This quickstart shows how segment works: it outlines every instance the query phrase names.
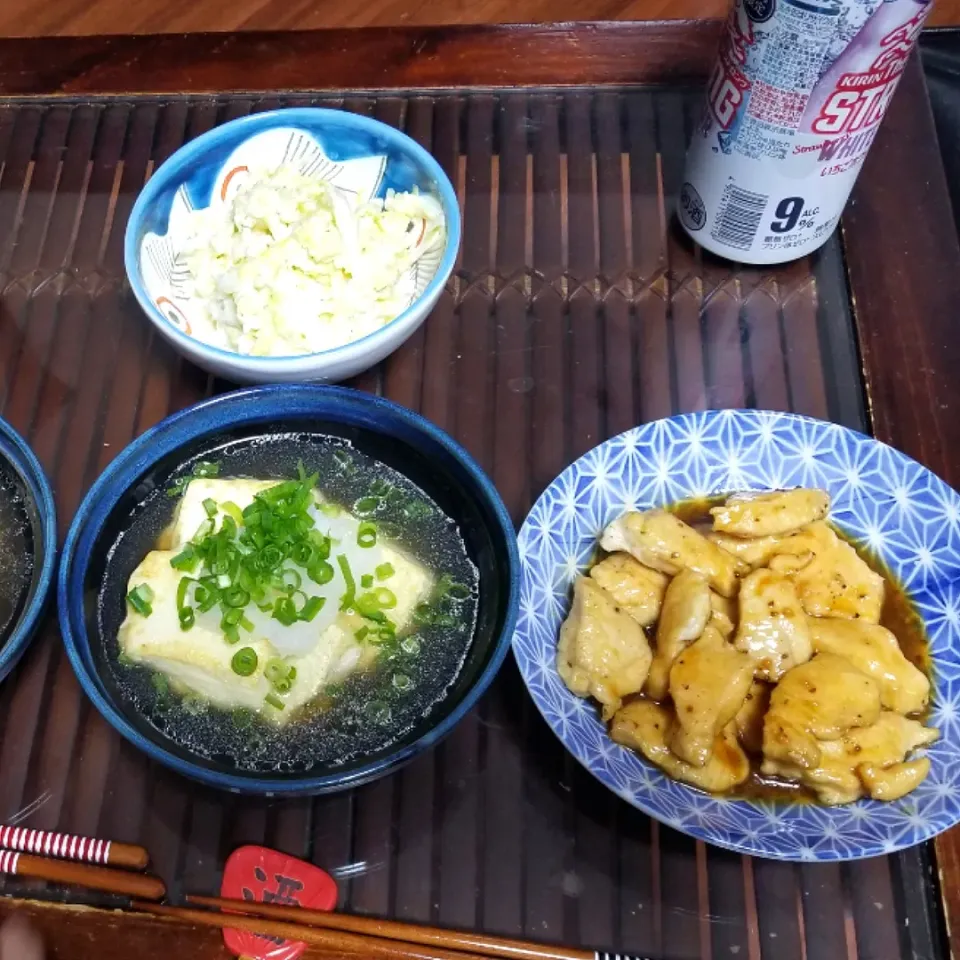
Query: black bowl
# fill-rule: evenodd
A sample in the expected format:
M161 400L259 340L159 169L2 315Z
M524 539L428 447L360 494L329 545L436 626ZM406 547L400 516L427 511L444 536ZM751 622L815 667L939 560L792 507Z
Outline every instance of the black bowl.
M39 462L20 435L0 418L0 522L11 541L4 546L0 537L0 548L17 554L30 569L23 577L9 572L0 578L0 681L12 670L36 633L52 583L56 556L56 520L53 494Z
M519 561L513 525L494 486L472 458L445 433L416 414L384 399L342 388L293 385L252 388L220 396L171 416L126 448L110 465L85 498L67 536L58 581L60 624L67 652L84 690L112 726L150 757L192 778L232 791L266 794L316 794L352 787L387 774L437 743L471 708L493 680L511 642L519 601ZM152 726L120 691L107 659L115 638L101 635L98 605L109 553L131 524L131 516L158 490L167 488L171 477L183 464L229 443L279 435L312 434L348 439L357 449L402 473L425 492L457 525L481 579L477 625L461 670L446 695L403 736L379 751L298 772L247 772L226 761L210 759L185 749Z

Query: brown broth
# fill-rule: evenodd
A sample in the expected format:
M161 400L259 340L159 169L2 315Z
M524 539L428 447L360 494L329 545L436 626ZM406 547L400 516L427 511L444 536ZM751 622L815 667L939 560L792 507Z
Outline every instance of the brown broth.
M932 673L928 639L921 619L903 587L881 561L835 526L831 525L835 532L857 550L858 554L871 569L883 577L885 586L880 623L895 635L904 655L929 678ZM760 770L760 758L749 754L751 763L751 774L748 780L726 795L738 799L766 802L817 802L815 794L807 788L791 781L762 774ZM710 507L722 504L729 494L681 500L665 508L701 533L711 529ZM925 721L926 715L916 718Z

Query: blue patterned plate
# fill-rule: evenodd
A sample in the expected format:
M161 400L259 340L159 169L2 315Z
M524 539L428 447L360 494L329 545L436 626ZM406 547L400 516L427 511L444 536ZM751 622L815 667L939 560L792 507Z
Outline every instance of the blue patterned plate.
M738 852L784 860L835 861L885 854L925 841L960 821L960 496L921 465L886 445L837 425L795 415L753 411L711 411L663 420L635 428L596 447L562 473L541 496L524 523L519 537L522 568L521 607L513 647L523 678L540 712L568 750L597 778L627 802L681 832ZM941 729L941 740L927 750L932 771L920 787L898 802L864 801L840 807L719 799L672 780L636 754L611 741L593 704L568 692L555 667L558 630L569 608L569 592L576 574L586 568L601 530L621 513L722 492L785 488L810 485L828 490L833 500L831 519L854 540L870 547L901 581L926 624L933 664L931 724Z

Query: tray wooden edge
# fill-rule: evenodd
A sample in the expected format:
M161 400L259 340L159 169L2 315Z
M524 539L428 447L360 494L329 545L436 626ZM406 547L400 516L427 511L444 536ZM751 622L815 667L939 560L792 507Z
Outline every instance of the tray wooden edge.
M262 32L0 39L0 96L191 94L264 91L431 89L460 87L564 86L582 84L674 83L702 79L714 55L719 35L719 21L667 21L626 23L606 22L566 24L340 29L294 32Z
M960 248L920 60L913 55L843 218L843 238L873 435L909 454L956 488L960 482L960 346L955 319L960 297ZM940 835L935 842L940 891L952 956L960 956L960 827Z
M14 915L22 917L41 935L48 957L68 957L72 960L126 960L140 952L145 956L156 957L188 956L200 960L223 960L230 957L217 930L184 924L163 918L74 904L10 898L0 900L0 924Z

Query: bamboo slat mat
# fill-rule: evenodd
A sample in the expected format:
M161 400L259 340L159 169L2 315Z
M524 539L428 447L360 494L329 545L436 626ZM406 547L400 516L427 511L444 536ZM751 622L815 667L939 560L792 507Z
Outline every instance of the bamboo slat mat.
M682 411L731 406L788 409L865 428L860 373L839 240L812 258L771 270L738 269L692 252L668 224L696 97L681 89L583 90L382 96L22 101L0 106L0 412L27 436L55 484L62 536L87 487L124 444L172 411L229 387L185 363L151 332L122 279L122 232L136 194L153 169L186 140L229 118L282 105L335 104L399 125L435 153L457 187L465 216L464 244L455 275L431 318L401 350L356 383L419 410L463 442L491 474L518 525L538 494L568 463L605 438L644 421ZM155 766L111 732L77 687L52 618L17 672L0 689L0 821L32 806L28 824L146 844L173 891L216 891L223 859L237 844L264 843L313 860L339 877L344 907L355 910L679 959L937 956L940 950L926 850L842 865L795 865L753 860L699 844L651 821L607 792L566 755L530 704L511 660L484 701L439 748L393 777L340 796L283 802L235 797L202 788ZM7 882L5 893L33 889Z

